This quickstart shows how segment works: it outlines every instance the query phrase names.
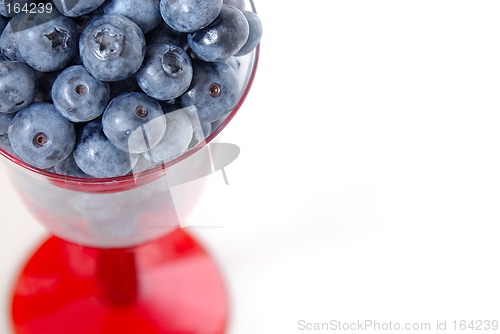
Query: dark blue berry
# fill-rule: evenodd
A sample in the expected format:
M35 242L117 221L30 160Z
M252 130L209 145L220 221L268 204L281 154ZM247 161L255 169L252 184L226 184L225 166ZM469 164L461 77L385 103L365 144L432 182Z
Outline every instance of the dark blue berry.
M194 106L199 116L200 122L213 122L231 111L237 103L240 92L237 75L235 71L227 64L223 62L209 63L197 61L193 63L193 79L189 90L180 97L179 101L180 107L187 107Z
M13 113L18 111L32 103L36 97L37 91L37 79L36 72L30 67L24 63L20 62L4 61L0 63L0 113Z
M54 16L54 14L43 13L39 14L30 14L22 15L23 19L20 23L21 28L16 34L17 42L21 56L28 65L41 72L49 72L59 70L63 68L72 60L76 53L78 40L76 26L72 20L63 16Z
M131 77L141 66L144 59L146 49L145 38L141 29L132 21L124 16L116 15L104 15L95 19L86 27L81 36L79 45L81 58L84 65L93 76L103 81L118 81Z
M85 126L78 138L73 155L76 163L83 172L93 177L102 178L116 177L128 174L132 170L132 166L137 162L138 157L117 148L109 141L102 130L102 125L100 120L94 120Z
M140 70L137 72L136 77L138 83L145 93L154 98L160 100L168 100L179 97L189 88L192 79L193 71L191 61L187 53L181 48L177 46L169 44L155 44L148 47L145 60Z
M75 130L73 124L60 115L55 109L53 105L48 103L34 103L18 112L12 121L8 132L10 141L14 150L19 157L29 164L42 169L48 169L65 159L71 154L75 144Z
M246 11L242 11L246 18L249 24L249 36L246 42L240 50L236 54L236 56L242 56L250 53L256 48L260 41L262 37L263 33L263 29L262 24L259 17L254 12Z
M101 81L91 76L85 68L79 64L68 68L59 75L53 85L52 90L52 99L56 109L67 119L74 122L84 122L92 120L100 116L104 111L109 101L110 92L108 86Z
M243 13L238 9L232 6L227 5L223 5L219 16L208 26L195 32L188 34L188 43L193 53L199 58L205 61L213 62L226 60L237 53L247 41L249 34L249 24Z
M118 148L127 152L137 154L145 152L159 143L165 134L167 125L160 105L157 101L143 93L136 93L135 92L118 96L112 100L104 112L102 122L103 126L103 130L110 142Z

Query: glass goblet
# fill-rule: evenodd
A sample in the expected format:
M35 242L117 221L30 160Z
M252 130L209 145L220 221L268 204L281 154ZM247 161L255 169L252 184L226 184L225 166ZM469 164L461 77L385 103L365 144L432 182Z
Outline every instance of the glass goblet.
M52 235L30 257L19 274L12 292L12 329L17 334L53 334L172 333L216 334L225 332L228 318L228 299L224 282L215 262L201 244L181 226L180 222L198 200L203 182L190 182L218 169L213 158L214 139L231 120L242 105L251 87L258 66L259 52L258 46L252 53L238 58L238 75L241 89L239 101L232 111L209 136L183 155L163 165L122 177L102 179L64 176L32 167L6 151L0 149L4 167L22 200L36 219L41 222ZM249 10L255 11L253 0L245 0L243 5Z

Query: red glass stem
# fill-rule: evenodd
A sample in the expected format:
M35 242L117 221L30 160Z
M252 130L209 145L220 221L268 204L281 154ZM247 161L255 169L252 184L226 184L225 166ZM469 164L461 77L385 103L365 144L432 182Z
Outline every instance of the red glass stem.
M132 248L122 248L118 249L99 249L97 268L97 276L101 286L104 299L115 306L127 306L134 303L138 295L138 276L135 250Z

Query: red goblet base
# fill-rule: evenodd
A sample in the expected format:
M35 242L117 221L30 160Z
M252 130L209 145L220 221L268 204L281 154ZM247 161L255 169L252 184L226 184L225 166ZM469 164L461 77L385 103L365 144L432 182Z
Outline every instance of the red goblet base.
M129 333L154 334L158 333L187 334L221 334L225 332L227 321L228 303L222 278L214 262L200 244L185 231L179 228L166 236L144 245L125 249L100 249L76 245L55 237L48 239L27 262L15 285L12 304L13 331L17 334L125 334Z

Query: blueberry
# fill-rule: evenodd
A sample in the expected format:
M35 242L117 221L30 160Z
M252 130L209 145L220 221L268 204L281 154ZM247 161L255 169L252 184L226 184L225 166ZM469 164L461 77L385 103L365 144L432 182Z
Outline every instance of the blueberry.
M13 148L17 155L27 163L42 169L48 169L65 159L71 154L75 144L75 130L73 124L60 115L55 109L53 105L48 103L34 103L18 112L12 121L8 131L9 138Z
M32 103L36 97L37 91L37 79L35 71L26 64L21 62L4 61L0 63L0 113L13 113L18 111Z
M203 60L212 62L225 60L236 54L243 46L246 42L249 36L249 24L243 13L236 8L228 5L223 5L219 16L208 26L195 32L188 34L188 43L193 53L199 58Z
M166 123L161 106L157 101L142 93L133 92L121 95L112 100L104 112L102 122L103 126L103 130L110 142L118 148L127 152L137 154L145 152L159 143L166 131Z
M242 11L247 20L249 24L249 36L246 42L240 50L236 54L236 56L242 56L248 54L256 48L260 41L262 37L263 33L263 29L262 24L259 17L254 12L246 11Z
M58 11L64 15L70 17L77 17L82 15L87 14L93 11L103 4L106 0L52 0Z
M187 53L181 48L177 46L169 44L155 44L147 47L146 57L141 69L137 72L136 77L138 83L145 93L154 98L160 100L169 100L180 96L189 88L192 79L193 71L191 61Z
M141 28L144 33L146 33L152 30L162 22L162 18L160 12L159 0L109 0L104 7L104 13L109 14L122 15L132 20Z
M124 16L116 15L104 15L92 21L84 30L80 38L80 54L84 65L91 75L103 81L117 81L125 79L132 76L140 67L144 59L146 47L144 34L140 28L132 21Z
M104 178L115 177L125 175L130 172L137 161L138 157L117 148L108 140L103 131L100 119L89 122L84 128L78 138L73 155L78 167L85 173L93 177L100 178Z
M167 130L163 139L154 147L143 156L149 160L156 163L166 163L180 156L187 151L192 140L193 136L193 128L190 120L187 114L181 109L165 114L165 116L167 123Z
M206 26L212 22L219 15L223 0L207 0L203 1L197 0L161 0L160 5L160 11L164 21L172 28L180 32L193 32Z
M66 17L56 14L42 13L22 15L22 20L19 29L16 34L20 54L27 64L39 71L44 72L49 72L59 70L66 66L76 53L77 47L77 35L76 26L72 20Z
M109 101L110 92L108 86L101 81L91 76L83 66L78 65L67 68L57 78L52 87L52 99L56 109L63 116L73 122L84 122L92 120L100 116L104 111Z
M227 64L223 62L209 63L197 61L193 63L193 78L192 83L188 91L179 98L179 103L181 107L187 107L194 106L199 116L200 122L212 122L218 119L232 110L238 101L240 91L236 72Z

